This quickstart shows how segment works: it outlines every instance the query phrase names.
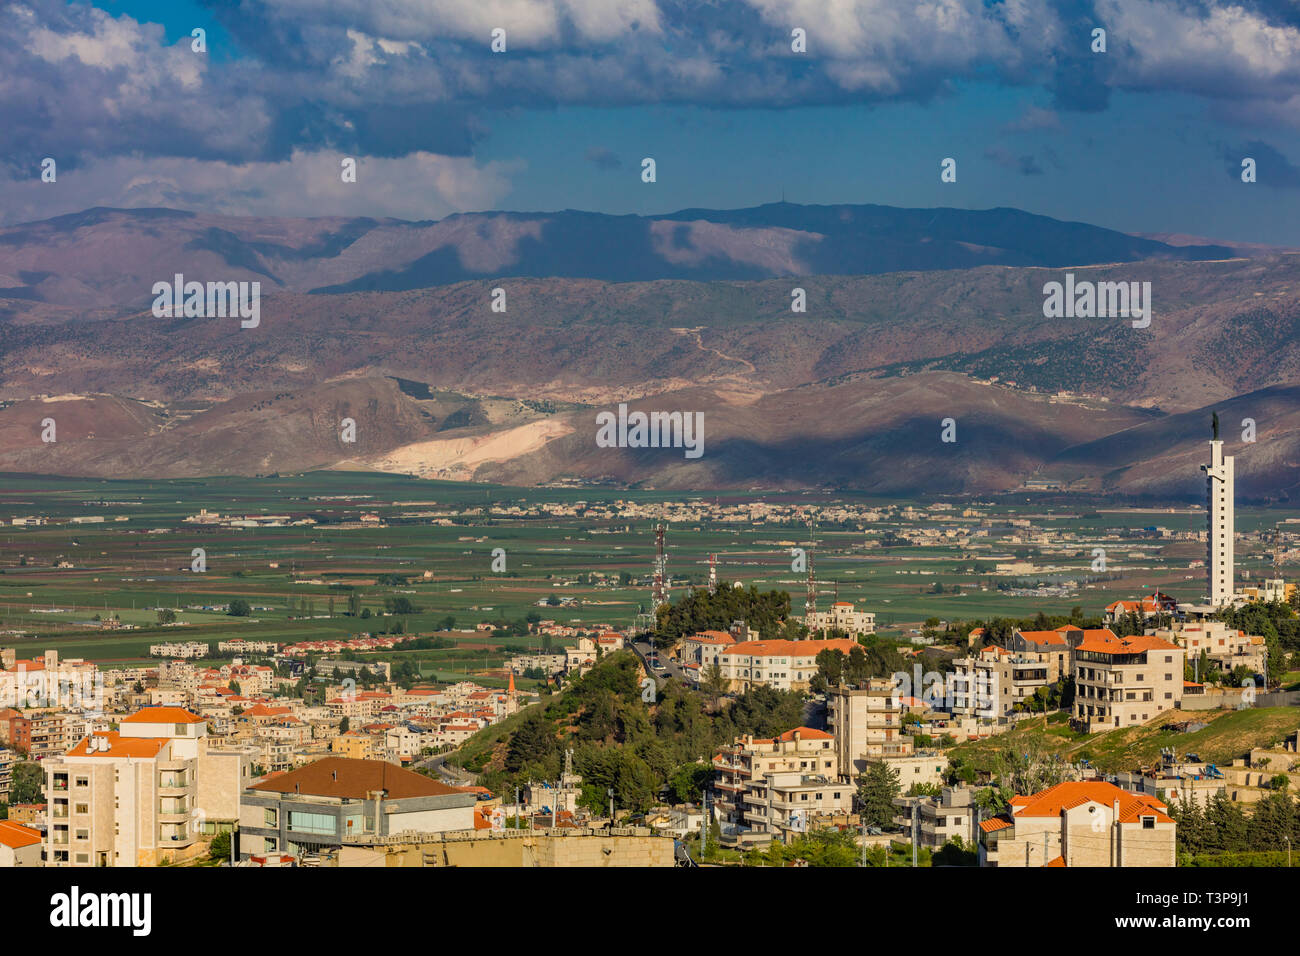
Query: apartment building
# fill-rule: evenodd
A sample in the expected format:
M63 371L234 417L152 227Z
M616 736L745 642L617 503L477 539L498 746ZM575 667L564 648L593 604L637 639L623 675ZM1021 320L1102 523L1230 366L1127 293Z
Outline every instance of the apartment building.
M239 858L284 853L299 857L338 847L349 840L396 835L405 832L434 833L474 829L475 794L443 783L383 761L327 757L295 770L251 784L243 792L240 820Z
M875 634L875 613L856 610L853 602L835 601L826 612L813 611L805 616L804 623L813 634L822 634L835 630L841 631L853 637Z
M12 779L12 768L17 756L12 749L0 748L0 803L9 803L9 798Z
M980 822L979 865L994 867L1082 866L1107 867L1171 867L1176 865L1176 824L1168 814L1168 806L1151 795L1128 792L1112 784L1099 781L1075 781L1062 783L1030 796L1013 796L1008 813Z
M1264 636L1248 635L1219 621L1207 619L1175 624L1171 628L1154 630L1153 635L1184 647L1188 662L1198 660L1203 652L1210 661L1223 671L1230 672L1242 665L1258 675L1267 672L1267 646Z
M1178 706L1182 699L1183 687L1184 648L1155 635L1120 637L1100 637L1084 640L1074 651L1075 695L1072 724L1088 732L1092 732L1140 724Z
M247 763L239 754L210 747L204 719L182 709L154 706L122 719L117 731L98 731L83 739L65 755L44 761L49 808L45 855L50 866L150 866L188 859L203 852L204 838L230 826L238 818L239 792L249 779Z
M827 690L827 723L832 733L837 764L843 773L855 776L864 771L869 761L912 753L912 739L902 733L903 706L898 686L890 679L873 678L860 688L841 684Z
M766 781L770 776L788 774L835 779L840 771L834 748L835 740L831 734L814 728L800 727L773 738L739 737L730 747L724 748L712 758L717 777L713 786L717 794L715 806L719 815L732 827L751 828L752 822L746 814L758 815L759 811L746 804L746 795L757 788L767 793ZM793 778L782 777L781 787L788 788ZM770 817L789 822L788 814ZM799 798L796 803L807 802Z
M41 760L63 754L80 733L84 722L69 713L51 709L33 710L17 713L9 718L9 740L12 747L27 753L30 759Z
M918 845L933 850L939 849L954 839L960 839L965 846L974 848L978 843L980 831L978 825L979 809L975 802L975 793L971 788L944 786L938 796L901 796L892 801L899 810L893 822L911 832L914 818L919 838Z
M948 693L944 706L955 716L966 717L1005 718L1040 687L1047 684L1047 667L1039 662L1027 659L996 645L989 645L971 656L953 660L954 671L947 677Z
M721 667L721 656L724 649L737 643L736 639L729 631L713 630L705 630L683 638L680 651L681 664L696 664L701 669L717 664Z
M743 693L754 687L767 686L779 690L808 690L812 678L817 672L816 655L824 650L831 649L847 654L858 642L848 639L816 640L796 641L776 639L739 642L723 649L720 656L720 667L729 692Z
M753 833L766 833L787 842L794 836L817 827L823 818L847 815L852 811L856 786L834 774L806 773L797 769L766 774L762 780L755 780L742 796L742 825Z

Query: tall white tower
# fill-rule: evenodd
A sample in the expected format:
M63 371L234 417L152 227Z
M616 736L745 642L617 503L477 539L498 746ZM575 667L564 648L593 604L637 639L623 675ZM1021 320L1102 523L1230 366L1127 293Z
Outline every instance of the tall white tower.
M1213 439L1211 443L1211 463L1200 466L1207 475L1207 554L1209 597L1210 605L1216 608L1232 602L1234 591L1235 550L1234 545L1234 457L1223 455L1223 443L1218 437L1218 419L1216 413L1213 424Z

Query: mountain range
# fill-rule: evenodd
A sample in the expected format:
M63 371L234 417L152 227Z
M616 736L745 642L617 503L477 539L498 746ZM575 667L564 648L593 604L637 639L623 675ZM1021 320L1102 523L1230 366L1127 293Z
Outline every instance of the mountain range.
M656 218L568 212L464 214L436 222L331 218L294 220L220 217L166 209L101 209L0 229L0 470L113 477L175 476L350 468L528 484L569 481L689 488L847 487L896 494L1010 491L1035 478L1081 491L1195 495L1210 413L1256 421L1257 440L1236 448L1241 494L1285 499L1300 479L1300 304L1300 253L1178 236L1138 236L1013 210L898 209L880 206L801 206L783 203L742 210L685 210ZM644 410L701 411L706 453L694 461L673 449L601 449L594 444L595 415L621 401ZM194 281L257 281L262 291L261 326L242 330L238 319L154 317L152 286L179 274ZM1044 286L1070 272L1081 282L1151 282L1154 318L1144 330L1125 318L1054 319L1043 316ZM57 442L42 442L41 421L57 421ZM339 438L343 418L356 421L356 443ZM955 420L956 442L939 440L945 418Z

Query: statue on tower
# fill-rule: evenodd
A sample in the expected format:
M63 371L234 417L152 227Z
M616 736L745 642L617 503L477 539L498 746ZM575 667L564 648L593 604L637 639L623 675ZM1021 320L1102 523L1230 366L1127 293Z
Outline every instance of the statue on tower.
M1219 440L1219 417L1216 410L1212 415L1212 426L1213 440Z

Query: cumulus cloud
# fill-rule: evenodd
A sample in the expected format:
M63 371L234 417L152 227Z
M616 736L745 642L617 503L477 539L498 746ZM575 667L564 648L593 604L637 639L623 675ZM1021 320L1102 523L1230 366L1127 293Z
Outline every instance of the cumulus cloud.
M39 181L38 173L18 179L0 179L0 206L5 224L47 218L99 205L127 208L157 206L221 214L302 217L322 215L392 217L413 220L442 218L452 213L493 208L509 190L511 176L521 171L521 163L492 162L480 165L471 159L418 152L399 158L358 157L356 183L342 182L342 157L336 153L298 151L283 161L238 164L182 158L113 157L85 164L73 174L60 173L56 187Z
M685 103L720 108L773 108L903 100L921 102L947 95L963 82L994 82L1048 93L1051 109L1031 108L1008 133L1050 129L1062 110L1106 110L1113 90L1190 92L1205 97L1229 121L1300 125L1300 20L1283 0L1187 3L1182 0L1001 0L918 0L914 3L844 0L444 0L201 0L237 46L236 55L213 58L192 52L187 39L169 43L162 27L85 5L54 0L24 0L0 8L0 159L11 176L30 174L44 156L56 157L62 169L112 169L116 159L143 156L269 169L331 151L391 160L420 155L443 156L442 170L478 169L470 159L497 109ZM1108 30L1108 53L1091 53L1090 30L1099 23ZM492 53L489 42L495 28L506 30L507 53ZM791 30L806 31L807 53L791 51ZM220 166L195 165L196 189Z

